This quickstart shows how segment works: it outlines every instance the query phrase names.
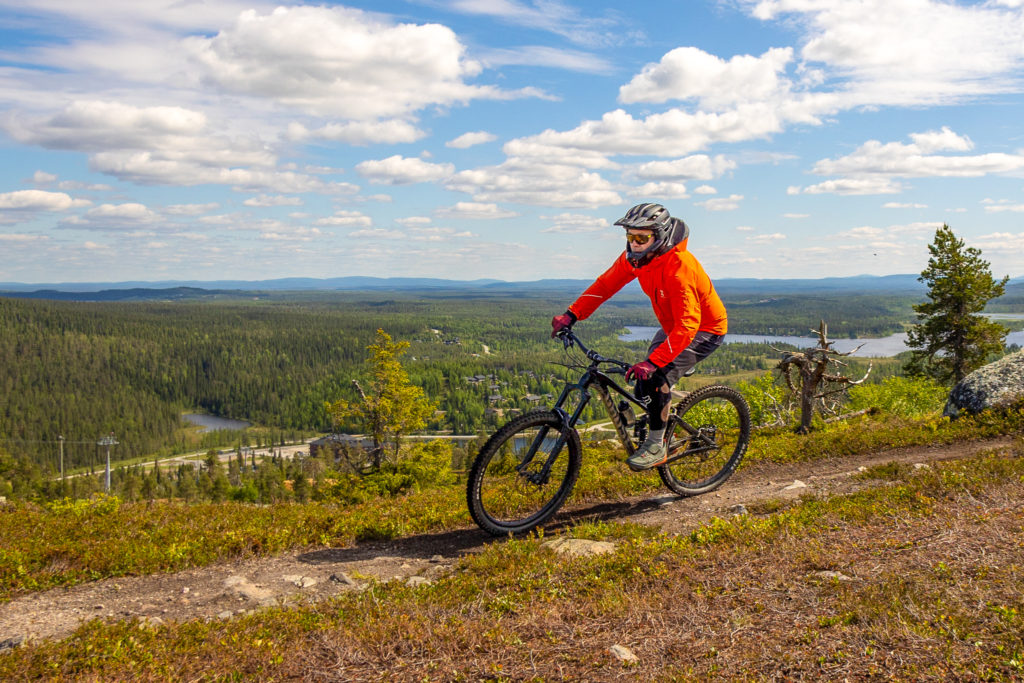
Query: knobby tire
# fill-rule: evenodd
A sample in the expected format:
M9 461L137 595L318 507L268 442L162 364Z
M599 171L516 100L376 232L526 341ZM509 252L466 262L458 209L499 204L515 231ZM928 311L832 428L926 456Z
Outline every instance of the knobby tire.
M547 433L529 467L531 473L539 472L549 455L553 444L562 433L562 419L552 410L539 410L525 414L509 422L492 435L477 456L472 466L467 484L467 503L474 521L483 529L496 536L525 533L544 523L554 515L569 496L580 471L582 450L579 436L575 429L567 429L565 443L553 464L547 482L543 484L531 482L517 472L515 468L541 429L547 428Z
M688 432L682 425L683 420L697 429L715 427L717 448L710 448L699 453L687 454L658 468L662 481L671 491L682 496L693 496L713 491L724 483L738 467L748 447L751 431L750 408L739 392L731 388L717 385L704 387L693 392L678 405L669 419L667 429L669 454L680 453L695 446L705 447L704 443Z

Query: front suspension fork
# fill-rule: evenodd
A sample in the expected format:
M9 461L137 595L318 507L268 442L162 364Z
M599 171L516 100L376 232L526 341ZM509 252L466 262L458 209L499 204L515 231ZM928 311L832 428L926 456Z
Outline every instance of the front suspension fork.
M542 427L538 432L524 457L516 467L516 471L527 480L536 485L543 485L547 482L551 469L561 450L565 445L570 433L590 399L590 395L582 385L572 385L564 388L553 410L558 417L561 423L559 435L539 472L529 472L528 468L536 456L538 450L547 437L549 427ZM571 416L561 407L567 398L569 393L572 388L578 389L581 394L580 402Z

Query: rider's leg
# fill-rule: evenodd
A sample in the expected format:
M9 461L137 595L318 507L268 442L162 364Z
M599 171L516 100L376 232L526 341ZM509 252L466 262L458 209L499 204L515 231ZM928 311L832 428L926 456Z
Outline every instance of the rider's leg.
M645 469L662 464L666 458L666 450L664 444L664 434L670 410L672 386L689 370L716 350L723 343L724 335L716 335L699 331L689 346L671 363L647 380L638 382L635 389L635 395L644 404L648 414L649 431L647 438L634 455L626 461L633 470ZM665 333L660 329L652 341L649 349L648 355L667 338Z
M724 335L717 335L702 331L698 331L688 347L679 354L676 359L662 369L662 373L670 387L674 386L681 378L699 362L706 358L721 346L724 340ZM655 340L659 339L656 334Z
M638 381L635 390L635 395L644 405L648 415L648 431L647 438L634 454L627 460L627 464L634 470L646 469L662 463L665 459L664 437L671 401L671 388L660 371L646 380Z

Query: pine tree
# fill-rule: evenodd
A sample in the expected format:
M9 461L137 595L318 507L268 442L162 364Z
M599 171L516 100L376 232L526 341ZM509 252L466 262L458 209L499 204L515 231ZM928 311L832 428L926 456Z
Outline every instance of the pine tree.
M989 356L1003 350L1007 328L980 315L988 301L1003 294L1008 276L997 282L992 276L989 263L981 258L981 250L972 247L966 248L964 242L956 237L951 228L945 224L936 231L934 241L929 246L930 258L927 267L918 279L928 286L928 301L913 307L920 322L908 331L908 346L914 351L906 369L913 374L929 375L942 382L958 382L970 372L984 364Z

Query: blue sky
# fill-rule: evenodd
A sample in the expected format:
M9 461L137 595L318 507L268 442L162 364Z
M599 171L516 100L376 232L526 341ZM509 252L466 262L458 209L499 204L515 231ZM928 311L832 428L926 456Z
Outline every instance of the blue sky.
M85 4L75 0L0 1L0 281L41 282L361 276L523 279L596 276L625 246L615 220L636 202L659 201L691 226L690 248L713 277L817 277L921 272L935 228L945 222L991 262L994 275L1024 276L1024 0L704 0L622 3L576 0L397 0L317 4L111 0Z

